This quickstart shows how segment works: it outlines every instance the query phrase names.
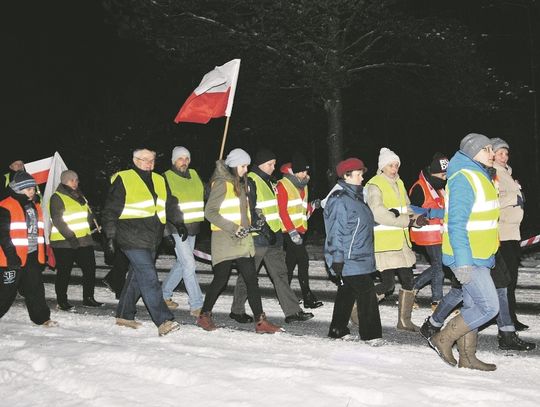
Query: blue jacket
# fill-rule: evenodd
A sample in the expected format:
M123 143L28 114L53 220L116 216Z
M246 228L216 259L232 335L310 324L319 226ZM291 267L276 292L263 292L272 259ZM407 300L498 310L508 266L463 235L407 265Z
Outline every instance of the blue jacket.
M346 183L342 179L337 182L343 189L337 190L331 194L326 203L324 210L324 219L326 231L325 252L325 259L329 269L333 263L344 263L343 276L349 276L374 273L375 269L373 230L375 223L372 212L364 201L361 186L357 187ZM334 274L333 270L329 270Z
M443 253L443 264L450 267L458 267L466 265L470 265L481 266L491 268L494 266L494 255L487 259L481 259L473 258L467 233L466 226L474 203L475 197L474 192L470 184L464 175L459 174L452 178L452 175L462 169L468 169L481 172L489 179L492 179L484 166L468 157L459 150L450 161L447 173L448 180L447 185L450 197L448 204L448 227L450 244L454 254L453 256L447 255Z

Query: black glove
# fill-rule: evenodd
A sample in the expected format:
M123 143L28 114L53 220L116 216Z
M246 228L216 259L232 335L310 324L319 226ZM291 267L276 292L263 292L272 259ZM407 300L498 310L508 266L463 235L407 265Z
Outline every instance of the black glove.
M276 235L270 228L266 222L265 222L261 229L261 235L265 237L270 245L274 245L276 242Z
M188 232L187 228L184 223L182 223L178 225L177 224L176 228L180 237L182 241L184 241L186 240L188 236Z
M116 248L116 244L113 238L108 238L105 240L104 249L103 247L104 251L105 258L108 264L109 260L112 263L115 256Z
M419 215L416 219L415 224L419 227L425 226L429 224L429 220L427 219L425 215Z
M342 273L344 265L344 263L332 263L332 267L331 267L334 272L339 279L342 280Z
M71 237L66 239L70 245L71 248L74 249L78 249L80 246L78 239L74 236Z
M388 210L392 213L393 213L396 218L400 216L400 212L396 209L395 208L391 208Z

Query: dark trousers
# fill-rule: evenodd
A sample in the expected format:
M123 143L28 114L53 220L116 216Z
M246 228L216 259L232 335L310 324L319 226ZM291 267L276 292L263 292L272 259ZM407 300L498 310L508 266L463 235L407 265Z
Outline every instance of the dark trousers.
M499 250L505 262L510 275L510 283L507 288L507 292L510 315L514 323L518 322L516 314L516 302L515 291L517 286L519 263L520 263L521 251L519 241L512 240L510 241L501 241Z
M397 268L395 269L385 270L381 272L381 282L375 286L376 293L380 295L385 294L394 290L395 286L395 274L397 274L400 280L401 285L404 290L413 290L413 273L412 268Z
M378 304L372 277L367 275L343 276L343 285L338 286L330 329L335 328L339 331L343 331L347 327L354 303L356 300L359 325L359 332L361 340L369 340L382 337L382 330Z
M53 248L56 261L56 271L55 290L58 303L68 301L67 291L73 266L75 261L82 271L83 298L93 298L94 294L96 265L93 246L86 247L80 247L76 249L66 248Z
M109 284L113 291L117 294L117 299L122 291L126 278L126 276L129 266L129 260L126 256L121 250L117 250L114 256L113 263L112 267L108 274L103 279Z
M235 260L239 274L241 275L245 283L247 290L247 299L256 321L263 312L261 299L256 271L255 267L254 258L250 257L242 257ZM211 312L219 296L226 286L230 276L232 260L227 260L213 266L213 272L214 276L212 281L206 291L202 312Z
M8 270L4 269L1 273L0 286L0 318L9 310L16 297L17 291L24 297L29 316L34 323L38 325L42 324L50 319L50 310L45 299L45 293L42 275L43 266L37 262L37 252L33 252L28 255L26 264L23 268L16 270Z
M303 236L303 243L300 245L296 245L291 239L288 233L283 233L286 254L285 259L288 275L289 284L291 283L293 276L293 272L296 266L298 266L298 279L304 301L308 300L311 292L309 282L309 276L308 272L309 268L309 259L305 244L305 235Z

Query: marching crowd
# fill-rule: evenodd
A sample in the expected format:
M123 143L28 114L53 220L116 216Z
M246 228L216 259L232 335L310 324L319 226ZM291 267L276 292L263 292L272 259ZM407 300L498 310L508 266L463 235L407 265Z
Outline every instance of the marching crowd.
M400 177L401 158L389 148L381 148L376 173L362 186L367 169L361 159L351 156L336 165L338 181L324 200L309 199L309 164L302 154L294 154L291 161L280 167L281 178L274 178L276 155L263 147L252 157L239 147L231 150L224 160L219 160L207 185L191 165L190 150L181 146L173 148L170 168L161 175L154 171L156 152L145 148L133 151L133 167L113 174L99 225L81 189L76 171L63 171L60 183L44 209L40 206L40 190L20 159L10 164L0 202L0 318L9 310L18 292L23 296L32 322L49 327L59 325L50 318L42 277L46 256L54 256L56 272L55 289L58 310L73 310L66 293L74 263L82 269L83 307L102 307L94 297L96 267L93 236L94 228L104 235L104 254L113 267L103 281L117 295L116 325L137 329L142 325L136 318L136 304L141 297L161 337L181 328L172 311L180 305L172 299L174 290L183 279L191 312L198 326L207 331L217 330L211 311L227 283L233 266L239 272L229 317L241 323L253 323L256 333L276 333L283 329L267 319L262 304L257 275L263 264L272 282L286 323L303 322L315 317L311 311L324 305L310 289L308 254L305 247L309 216L322 207L326 235L324 251L329 277L338 286L328 336L341 339L350 333L351 322L358 330L360 339L369 343L383 337L378 303L394 292L396 276L400 283L396 329L420 333L448 365L487 371L497 368L476 358L478 331L493 321L497 321L499 349L532 350L537 345L522 340L515 332L529 328L517 319L515 294L520 256L520 224L523 217L524 197L508 163L510 147L504 140L471 133L462 139L458 150L450 160L439 152L419 174L418 179L408 191ZM203 295L197 277L193 250L204 219L210 223L213 279ZM411 320L416 293L428 284L431 288L431 314L419 328ZM176 260L164 281L159 282L155 262L162 239L175 248ZM423 250L431 266L414 278L415 250ZM290 286L296 268L301 292L301 301ZM52 225L50 235L45 237L44 217L49 216ZM451 280L451 288L444 296L443 285L445 276ZM460 361L456 361L452 349L456 343ZM252 315L245 310L247 300Z

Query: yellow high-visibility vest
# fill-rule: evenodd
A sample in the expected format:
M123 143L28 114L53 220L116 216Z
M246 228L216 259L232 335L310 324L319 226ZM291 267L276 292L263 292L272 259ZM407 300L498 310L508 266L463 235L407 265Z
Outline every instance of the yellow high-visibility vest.
M268 225L273 232L277 232L282 228L276 196L274 190L270 188L266 182L257 174L253 172L249 172L247 176L254 181L256 186L257 196L256 208L261 210L265 218Z
M306 185L303 189L304 191L304 197L302 198L298 189L288 178L284 177L277 182L282 184L287 192L288 198L287 207L287 211L292 222L295 228L303 227L307 232L308 226L307 210L308 204L308 190ZM282 223L282 231L287 232Z
M224 218L240 226L241 224L241 218L240 201L239 197L235 195L233 183L229 182L226 182L226 193L224 199L220 205L219 214ZM211 231L217 231L221 230L219 227L212 223L211 224ZM247 211L247 218L250 223L250 212L248 206Z
M58 196L63 201L65 209L62 218L69 228L74 233L77 238L80 238L91 234L91 229L87 219L91 211L87 202L83 205L82 205L70 196L57 191L54 194ZM58 241L65 240L65 238L59 231L53 223L50 236L50 241ZM50 201L49 203L49 214L50 212Z
M181 176L171 170L166 171L164 175L171 190L171 192L179 201L179 208L183 213L184 219L184 223L188 224L189 223L202 222L204 219L204 186L197 172L193 169L189 169L190 177L189 179Z

